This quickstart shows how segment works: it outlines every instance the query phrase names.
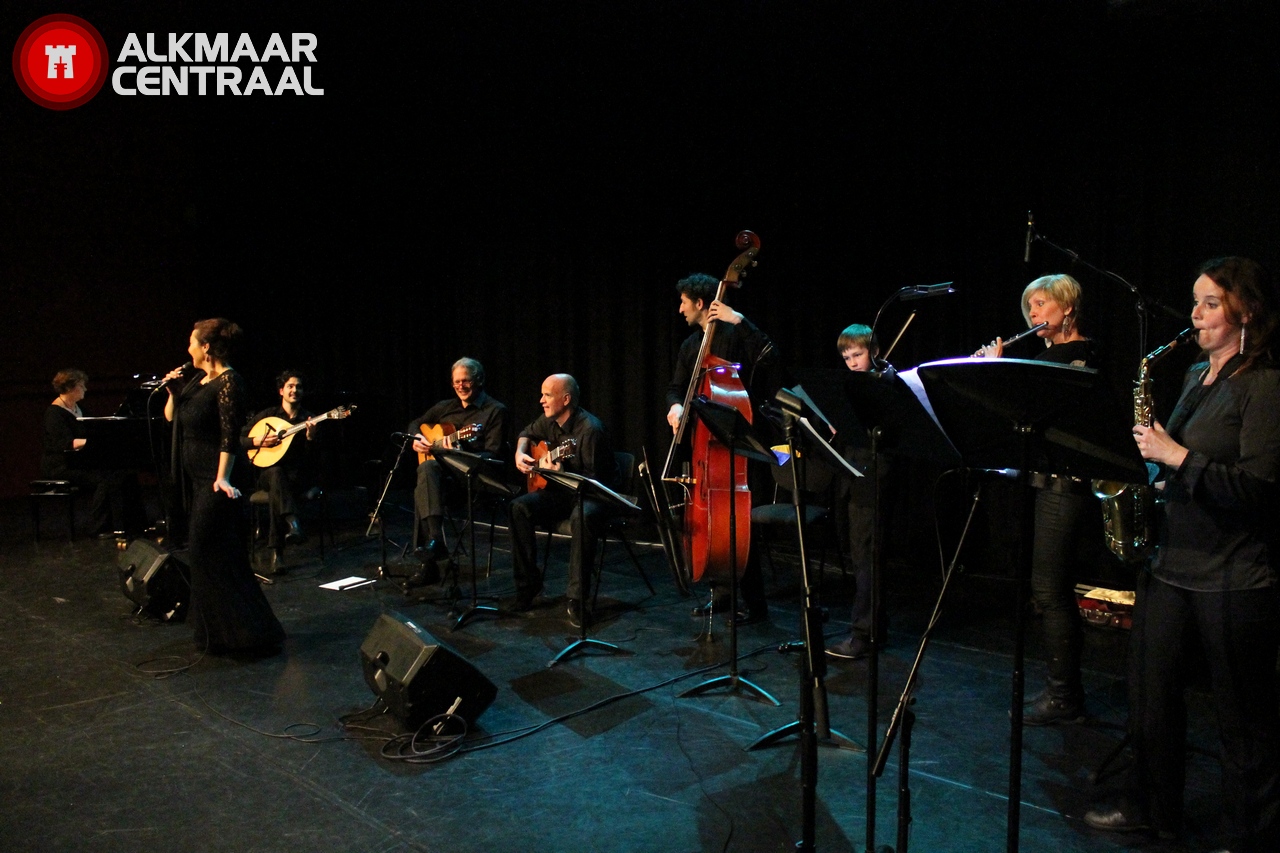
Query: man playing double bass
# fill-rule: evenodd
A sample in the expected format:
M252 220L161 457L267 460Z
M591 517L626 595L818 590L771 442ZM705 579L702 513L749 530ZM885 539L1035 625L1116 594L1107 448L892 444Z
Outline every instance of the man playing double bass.
M754 404L768 397L780 386L776 350L767 335L742 314L716 298L720 280L705 274L694 274L678 281L679 312L694 331L680 345L672 378L666 397L668 405L667 421L675 432L683 414L683 402L694 372L704 335L715 324L709 354L740 365L739 376ZM741 577L742 608L737 615L739 625L751 624L767 618L767 605L757 549L752 548ZM715 606L718 611L722 602L717 600Z

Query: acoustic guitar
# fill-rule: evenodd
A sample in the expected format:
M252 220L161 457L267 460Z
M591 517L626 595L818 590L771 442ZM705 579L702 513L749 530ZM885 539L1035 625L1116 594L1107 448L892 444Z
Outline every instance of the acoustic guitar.
M434 449L452 449L459 443L476 438L483 432L483 423L474 423L458 428L451 424L421 425L419 432L431 447L428 451L418 453L419 464L434 458Z
M352 405L339 407L295 425L282 418L276 417L267 417L260 420L249 430L250 439L275 435L281 442L273 447L255 447L249 449L250 460L256 467L265 468L274 466L287 452L295 434L306 429L310 425L330 419L342 419L350 416L357 406Z
M549 448L545 441L541 441L529 451L535 462L535 469L527 474L527 492L539 491L547 486L547 480L536 472L538 468L545 467L571 458L576 454L577 440L570 437L553 448Z

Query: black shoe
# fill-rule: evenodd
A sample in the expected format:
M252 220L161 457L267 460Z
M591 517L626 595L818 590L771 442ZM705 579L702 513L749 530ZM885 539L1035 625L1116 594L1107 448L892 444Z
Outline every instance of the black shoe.
M437 584L441 581L441 571L435 559L430 554L419 548L415 553L415 557L419 559L420 567L407 581L405 587L432 585Z
M739 610L731 620L731 624L740 627L755 624L766 621L768 616L767 605L758 605L754 607L750 606L745 606Z
M575 628L582 629L585 617L582 606L582 602L577 599L569 599L567 604L566 611L567 618L570 625Z
M1030 726L1041 726L1059 724L1071 724L1083 722L1086 718L1082 699L1063 698L1050 695L1047 691L1039 696L1036 700L1025 708L1023 715L1024 724Z
M854 636L825 648L826 654L834 658L849 660L857 660L867 657L870 650L868 640L858 636Z
M289 517L287 524L288 528L285 535L285 543L299 543L304 541L305 537L296 518L297 517Z
M1083 818L1084 822L1091 827L1104 831L1124 833L1149 831L1153 828L1145 811L1130 804L1112 804L1087 811Z

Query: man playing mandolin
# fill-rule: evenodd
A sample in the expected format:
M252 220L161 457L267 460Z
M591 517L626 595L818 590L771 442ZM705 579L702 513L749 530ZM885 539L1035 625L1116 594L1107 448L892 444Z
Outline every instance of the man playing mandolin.
M576 496L567 490L549 487L532 491L510 502L510 522L517 611L529 611L543 584L537 563L536 526L548 527L570 518L572 539L567 587L567 615L572 627L581 627L585 615L583 605L590 593L590 572L594 561L597 533L608 512L599 502L587 497L578 513ZM541 387L540 403L543 413L519 434L514 464L526 475L542 465L590 477L609 487L616 486L617 461L600 419L580 407L580 389L575 379L567 374L555 374L546 378ZM535 444L548 451L535 460ZM559 461L544 463L554 455Z
M440 462L432 457L433 448L441 447L464 450L498 458L503 454L508 436L507 407L484 392L485 372L481 362L464 356L452 364L451 377L454 396L438 402L409 424L406 431L416 436L413 446L420 459L415 490L415 516L414 547L425 540L423 559L432 561L448 556L441 529L445 503L443 493L443 470ZM469 437L454 441L454 433L461 433Z
M270 495L270 517L268 542L272 550L272 572L283 573L283 551L286 543L300 541L303 537L297 517L297 497L316 485L311 449L317 424L309 423L305 428L305 441L294 440L275 464L259 469L257 487ZM312 418L312 413L299 404L304 394L302 373L289 369L276 376L276 386L281 398L280 405L263 410L252 417L242 432L241 443L252 461L256 449L277 447L281 439L273 432L250 437L252 427L268 417L285 421L292 425L302 424Z

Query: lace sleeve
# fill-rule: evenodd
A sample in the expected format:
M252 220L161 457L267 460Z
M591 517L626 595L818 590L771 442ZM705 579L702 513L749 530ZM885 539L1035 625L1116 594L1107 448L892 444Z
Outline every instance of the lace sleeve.
M218 392L218 409L220 432L219 451L234 454L240 451L240 434L247 417L247 394L243 378L233 370L227 370L224 375L224 380Z

